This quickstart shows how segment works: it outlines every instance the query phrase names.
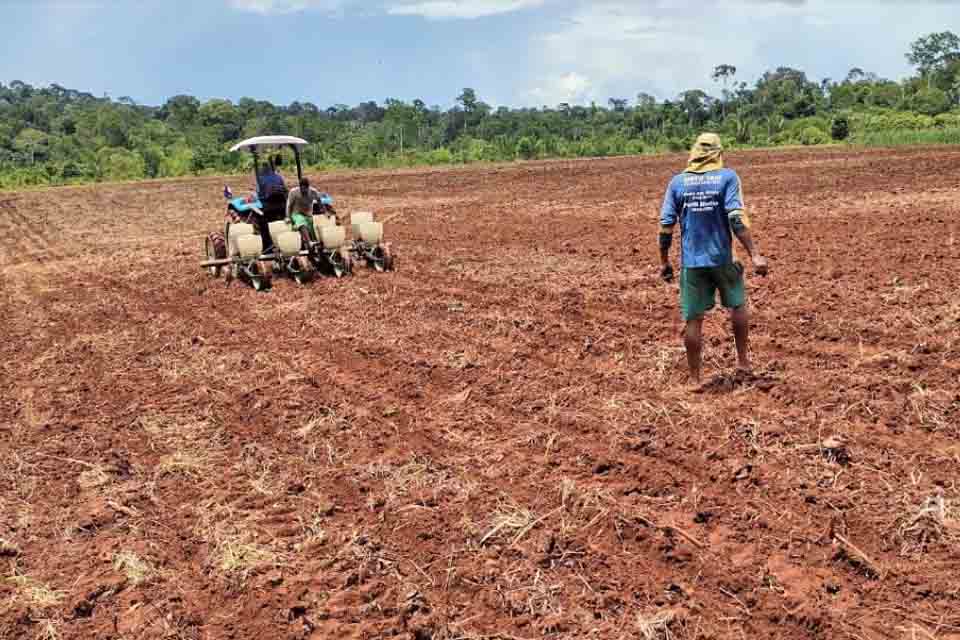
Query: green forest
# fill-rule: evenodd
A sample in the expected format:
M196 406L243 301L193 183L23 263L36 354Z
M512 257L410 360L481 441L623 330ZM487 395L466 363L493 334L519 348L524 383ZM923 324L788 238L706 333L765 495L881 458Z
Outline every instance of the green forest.
M323 108L306 101L280 106L251 98L202 101L187 95L174 96L161 106L143 106L128 98L99 97L60 86L37 87L18 81L0 85L0 188L227 173L248 169L248 155L228 152L231 142L261 134L292 134L312 141L303 154L309 168L387 167L543 158L597 157L685 150L699 131L717 130L731 147L848 143L866 145L960 143L960 37L949 31L919 37L905 54L917 74L897 82L860 68L852 68L843 79L812 80L801 70L784 66L765 72L752 86L739 79L734 64L719 64L702 86L665 101L643 92L631 97L610 97L605 104L544 106L539 108L492 108L471 88L462 89L449 109L391 98L351 106L338 104Z

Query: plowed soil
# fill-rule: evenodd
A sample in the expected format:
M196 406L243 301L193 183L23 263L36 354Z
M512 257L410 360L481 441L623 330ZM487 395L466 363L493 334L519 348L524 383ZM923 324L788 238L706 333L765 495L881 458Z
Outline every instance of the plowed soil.
M394 244L398 271L316 281L304 287L280 279L267 294L215 279L198 268L203 236L222 224L222 178L0 193L0 315L3 319L0 409L0 638L410 638L415 640L573 638L960 638L960 217L960 149L938 148L889 151L824 150L736 153L727 160L743 177L758 244L772 262L769 278L748 277L755 377L734 378L733 343L721 309L707 318L705 389L687 393L676 288L657 279L656 217L667 179L684 163L680 156L313 176L343 211L374 209Z

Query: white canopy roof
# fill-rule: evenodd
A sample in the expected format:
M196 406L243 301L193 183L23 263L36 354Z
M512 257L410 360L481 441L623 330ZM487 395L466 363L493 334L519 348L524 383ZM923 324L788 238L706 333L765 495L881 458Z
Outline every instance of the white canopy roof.
M251 138L243 141L231 147L230 151L235 151L245 148L257 146L269 146L292 145L299 147L307 145L307 141L297 137L289 136L276 135L274 136L260 136Z

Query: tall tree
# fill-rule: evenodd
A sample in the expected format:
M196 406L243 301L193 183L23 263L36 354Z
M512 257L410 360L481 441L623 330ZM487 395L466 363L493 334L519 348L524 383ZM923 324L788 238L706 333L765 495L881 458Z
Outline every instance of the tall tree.
M706 119L711 100L710 96L700 89L684 91L680 96L679 101L683 110L687 116L690 128L697 127Z
M932 33L918 39L911 44L910 50L906 55L907 60L918 69L928 82L928 88L932 87L932 73L936 70L941 68L950 60L960 54L960 37L949 31Z
M729 99L729 95L728 86L729 82L733 80L738 70L735 66L727 64L722 64L714 68L711 77L714 82L722 82L723 86L722 117L726 118L726 106Z
M28 128L22 130L16 137L14 141L14 148L29 155L31 165L35 163L37 154L43 149L47 142L48 136L44 132L34 129Z
M626 109L628 103L628 99L616 98L609 98L608 103L615 112L624 112Z
M457 102L463 106L464 112L471 113L476 107L478 100L475 90L471 88L464 88L461 93L456 99Z
M456 102L461 105L465 114L463 121L463 127L464 133L466 133L470 116L474 113L478 105L478 100L475 89L469 88L464 88L461 93L456 99Z

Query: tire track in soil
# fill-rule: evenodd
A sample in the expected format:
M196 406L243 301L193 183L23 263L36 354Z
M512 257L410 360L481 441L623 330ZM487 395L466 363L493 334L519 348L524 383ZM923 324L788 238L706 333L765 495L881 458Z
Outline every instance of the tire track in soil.
M617 459L617 465L632 468L644 467L648 477L657 475L670 478L679 486L710 485L701 463L688 464L685 459L667 456L663 461L647 456L632 456L628 454ZM511 424L520 428L511 433L512 437L502 443L503 451L513 451L515 442L523 440L539 431L535 426L524 432L524 429L530 422L528 415L516 413L517 404L509 400L500 403L478 400L489 413L493 421L502 424ZM585 449L590 452L589 457L595 460L609 459L609 447L605 445L594 445L596 433L589 431L585 433L574 429L560 427L567 437L585 436L578 446L582 457ZM517 492L512 479L490 482L488 488L507 496L520 505L530 498L528 491ZM731 557L740 556L745 549L756 549L757 540L750 540L725 545ZM602 484L603 489L619 492L636 490L637 483L636 479ZM535 467L538 461L532 457L519 456L500 457L514 467ZM664 570L677 571L672 560L663 558L661 553L651 553L647 559L648 564L661 566ZM447 441L445 445L447 457L454 453L461 456L467 452L463 447L458 447L456 441ZM736 575L735 566L720 560L720 569L715 577ZM434 335L428 342L433 353L447 345L437 342L438 335ZM460 294L459 299L471 301L471 296L463 296L465 283L458 281L456 289ZM351 375L337 374L339 378L348 380L341 386L350 387L355 383ZM380 346L380 354L386 362L398 361ZM792 506L795 513L803 513L802 502L797 501ZM687 474L685 478L677 479L676 470L681 469ZM433 413L434 424L442 424L444 419ZM435 293L444 290L444 284L430 288ZM422 411L432 409L430 400L424 402ZM716 570L718 559L710 560L710 565ZM598 422L586 415L583 422ZM701 573L705 567L698 565L695 573ZM629 513L631 509L621 507L622 513ZM478 308L482 305L475 301L471 306ZM785 531L774 531L783 536L789 532ZM717 495L707 495L707 499L716 499ZM435 360L432 364L436 366L441 363ZM495 451L487 450L496 458ZM692 580L696 574L686 576ZM636 554L638 550L633 548L632 553ZM588 477L587 488L591 484ZM551 363L545 363L547 369ZM655 468L651 469L651 462Z
M19 210L15 200L0 201L0 253L0 264L7 266L15 266L31 262L43 263L60 261L66 259L66 254L63 250L59 232L51 224L45 224L42 231L36 229L24 213Z

